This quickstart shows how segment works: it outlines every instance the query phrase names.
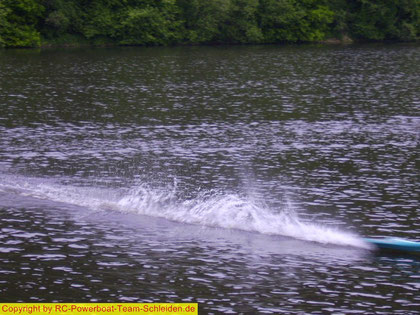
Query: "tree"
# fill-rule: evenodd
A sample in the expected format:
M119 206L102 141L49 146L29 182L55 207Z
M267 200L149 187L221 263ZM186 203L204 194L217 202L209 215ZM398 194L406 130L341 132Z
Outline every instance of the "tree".
M124 1L114 0L109 0L95 1L91 0L89 3L84 5L85 17L81 32L88 39L95 39L100 37L105 38L110 38L114 39L118 37L119 30L122 12L124 8Z
M330 29L330 25L333 21L334 13L328 6L328 1L306 0L297 1L295 0L260 0L260 22L263 33L264 40L269 43L308 41L316 41L324 39Z
M350 6L351 17L349 21L350 31L355 38L366 40L418 40L420 23L420 2L417 0L382 0L378 1L368 0L358 0L352 2Z
M257 12L259 1L257 0L232 0L229 8L228 15L221 28L221 37L224 42L233 43L257 43L261 42L263 38L261 30L259 27L257 19Z
M229 9L231 5L231 0L178 0L177 4L181 11L181 20L183 24L183 40L188 43L196 44L201 43L212 43L220 41L221 33L221 27L227 19Z
M27 47L40 46L41 38L53 43L89 43L94 44L113 43L123 45L156 45L218 43L263 43L310 42L323 40L328 36L343 37L347 35L356 40L400 40L409 41L418 40L420 31L420 0L415 0L0 0L0 47Z
M86 5L79 0L47 0L45 3L46 11L45 18L42 30L43 35L47 37L58 37L67 34L81 34L83 31L84 20L88 20L85 10Z
M44 7L35 0L3 0L0 3L0 45L10 47L32 47L39 46L41 42L41 38L38 29L40 19L44 11Z
M181 23L179 19L180 11L176 4L176 0L163 0L158 2L150 1L134 1L133 5L127 7L121 11L119 24L117 34L118 32L119 43L125 45L167 45L179 42L181 35L180 31Z

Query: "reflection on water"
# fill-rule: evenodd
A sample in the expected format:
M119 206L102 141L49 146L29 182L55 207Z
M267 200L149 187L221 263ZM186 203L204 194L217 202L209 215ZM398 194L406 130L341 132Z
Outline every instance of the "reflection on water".
M418 198L418 169L417 160L419 120L416 110L419 104L418 91L419 53L416 45L336 47L212 47L91 49L0 52L0 274L0 296L3 301L161 301L197 301L206 312L353 312L413 313L419 303L419 260L412 257L376 257L366 250L358 235L375 236L398 236L420 241Z

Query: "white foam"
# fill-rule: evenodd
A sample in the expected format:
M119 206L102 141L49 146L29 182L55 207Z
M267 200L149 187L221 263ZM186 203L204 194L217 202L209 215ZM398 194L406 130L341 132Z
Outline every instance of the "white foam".
M155 192L144 189L140 191L132 191L118 201L119 208L124 211L135 212L140 214L161 217L174 221L209 226L242 230L265 234L286 236L302 240L330 244L368 248L365 242L358 236L329 227L315 224L302 222L294 211L289 206L277 213L266 207L256 203L251 199L233 194L215 194L203 197L199 196L192 200L177 202L171 193Z
M93 188L81 187L51 183L40 180L30 180L18 178L12 180L0 182L0 191L10 191L23 195L81 206L97 211L119 211L163 218L178 222L230 229L235 229L272 235L279 235L325 244L332 244L365 248L370 248L361 238L356 235L326 226L302 221L289 205L277 212L245 196L233 194L210 192L203 193L192 199L181 199L176 196L176 187L167 187L160 189L153 189L143 184L138 185L130 189Z

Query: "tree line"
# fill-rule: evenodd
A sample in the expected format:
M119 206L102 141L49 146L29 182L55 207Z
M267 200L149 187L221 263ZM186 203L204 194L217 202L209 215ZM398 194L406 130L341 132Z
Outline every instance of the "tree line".
M176 45L215 44L249 44L313 42L334 38L340 39L347 38L359 41L417 41L420 33L420 0L414 0L0 0L0 47L36 47L44 45Z

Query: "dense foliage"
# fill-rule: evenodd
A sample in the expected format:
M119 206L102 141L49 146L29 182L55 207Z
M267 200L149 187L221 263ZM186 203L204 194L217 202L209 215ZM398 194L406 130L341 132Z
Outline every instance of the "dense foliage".
M355 40L394 40L411 41L419 39L420 29L420 0L179 0L0 0L0 46L11 47L32 47L44 44L77 44L162 45L180 44L253 43L311 42L324 40L328 38L351 38Z

